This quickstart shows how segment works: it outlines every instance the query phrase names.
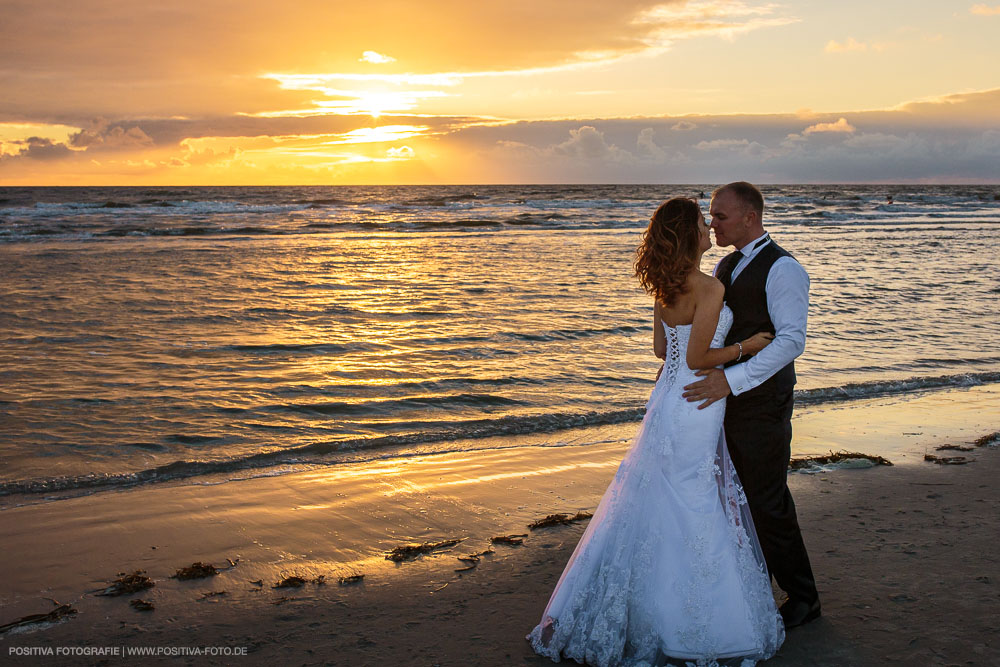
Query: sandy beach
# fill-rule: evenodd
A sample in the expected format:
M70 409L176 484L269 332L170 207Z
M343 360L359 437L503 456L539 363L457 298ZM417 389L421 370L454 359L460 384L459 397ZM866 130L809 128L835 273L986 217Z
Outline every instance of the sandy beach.
M25 625L0 635L0 662L12 664L129 664L544 665L522 639L539 616L585 523L529 530L526 524L547 514L593 510L636 426L623 425L593 433L567 433L560 446L532 447L498 439L495 448L289 470L267 470L235 482L226 477L150 485L47 502L10 498L0 516L0 542L5 546L1 624L67 604L77 611L57 623ZM943 445L972 446L977 439L996 432L1000 391L988 386L800 410L794 421L796 454L841 450L886 452L895 465L791 474L791 483L823 602L823 619L793 631L771 665L987 665L1000 663L996 610L1000 601L1000 560L994 548L1000 529L1000 497L994 483L1000 471L1000 450L987 443L968 451L936 451ZM143 569L155 587L119 597L95 596L121 574ZM458 545L397 564L383 557L397 545L459 539ZM222 572L204 579L180 580L170 576L194 562L211 563ZM922 460L925 454L966 457L965 465L938 465ZM521 545L491 544L491 536L526 535ZM153 602L154 611L141 611L129 605L134 598ZM301 587L275 588L289 576L303 579ZM475 564L457 558L494 549ZM362 581L342 584L339 579L364 574ZM152 653L143 657L121 655L138 649ZM215 655L182 655L195 648Z

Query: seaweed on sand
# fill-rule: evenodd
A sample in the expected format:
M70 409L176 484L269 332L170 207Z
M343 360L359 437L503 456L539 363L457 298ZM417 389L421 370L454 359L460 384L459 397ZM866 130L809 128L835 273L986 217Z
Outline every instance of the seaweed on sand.
M215 568L213 564L207 563L196 562L188 566L179 568L171 578L175 578L179 580L188 580L208 577L217 575L220 571Z
M528 525L530 530L534 530L540 528L558 525L565 525L593 517L592 513L586 512L579 512L572 516L562 513L552 514L535 521Z
M491 548L478 553L469 554L465 556L458 556L457 559L468 564L467 566L455 569L454 572L461 572L470 570L475 568L480 561L482 556L485 555L494 553L494 550Z
M293 575L285 578L273 586L272 588L301 588L306 582L305 578Z
M339 577L338 582L341 586L354 584L362 582L365 576L366 575L362 573L348 576Z
M524 539L528 534L513 534L515 535L499 536L495 536L491 538L491 543L496 544L519 545L523 544Z
M977 447L989 446L994 447L1000 444L1000 431L999 431L981 437L974 441L974 445Z
M940 457L930 454L924 454L924 460L926 461L941 465L963 465L971 462L971 460L963 456Z
M227 557L228 567L220 568L216 568L213 564L209 563L195 562L188 566L180 568L170 577L180 580L186 580L210 577L233 568L238 564L239 559L234 560Z
M831 451L828 455L811 456L792 459L789 464L789 470L799 470L808 468L814 465L821 465L855 459L862 459L870 461L877 465L893 466L892 462L881 456L855 452L839 451L835 453Z
M465 556L458 556L457 558L462 561L478 562L482 556L491 554L495 553L495 549L490 548L483 551L477 553L469 554Z
M0 635L15 628L36 624L56 622L64 618L78 613L78 611L69 604L64 604L59 606L46 613L34 614L26 616L6 624L0 625Z
M430 553L442 549L451 547L462 541L462 539L453 539L434 543L413 544L396 547L385 556L385 559L400 562L415 558L420 555Z
M146 575L144 570L137 570L129 574L119 573L119 578L112 582L113 583L102 591L96 593L96 595L113 597L136 592L154 587L155 583Z
M130 600L130 605L135 609L139 611L152 611L156 608L153 602L137 598Z
M975 447L959 445L946 444L935 448L935 451L973 451Z

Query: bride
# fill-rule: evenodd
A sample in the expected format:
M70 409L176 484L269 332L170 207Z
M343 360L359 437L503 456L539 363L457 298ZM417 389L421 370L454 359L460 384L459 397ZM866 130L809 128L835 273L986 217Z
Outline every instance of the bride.
M591 665L752 665L773 655L784 639L784 629L772 595L770 581L741 486L729 458L722 427L724 400L701 410L682 397L683 387L695 379L694 371L714 367L759 352L773 337L762 333L733 345L719 348L732 322L732 313L723 303L723 284L698 269L703 253L712 246L707 226L696 201L676 197L658 207L636 253L635 271L644 289L654 297L654 352L665 362L647 404L642 425L559 580L539 623L527 637L535 651L558 662L562 657Z

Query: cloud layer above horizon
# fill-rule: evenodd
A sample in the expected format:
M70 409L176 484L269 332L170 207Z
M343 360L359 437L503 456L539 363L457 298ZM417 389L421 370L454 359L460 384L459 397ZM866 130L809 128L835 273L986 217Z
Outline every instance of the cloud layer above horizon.
M744 178L761 182L1000 182L1000 79L992 66L1000 51L992 36L1000 26L1000 6L948 2L924 11L894 0L875 7L852 0L834 9L737 0L590 0L470 5L452 0L404 3L375 0L362 6L308 0L275 12L271 3L250 0L237 8L228 0L137 6L114 0L40 3L7 0L1 27L0 184L232 184L550 182L716 182Z

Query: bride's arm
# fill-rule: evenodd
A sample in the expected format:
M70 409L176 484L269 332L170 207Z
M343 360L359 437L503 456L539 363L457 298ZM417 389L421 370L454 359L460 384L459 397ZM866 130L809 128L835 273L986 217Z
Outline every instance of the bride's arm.
M758 352L769 343L773 336L766 334L756 334L738 344L734 344L719 348L710 348L716 330L724 296L724 286L717 280L713 280L703 287L698 288L695 312L686 357L687 366L692 370L713 368L723 364Z
M666 344L665 335L661 321L659 304L658 299L654 299L654 304L653 343L655 356L661 359L665 359L666 355Z

